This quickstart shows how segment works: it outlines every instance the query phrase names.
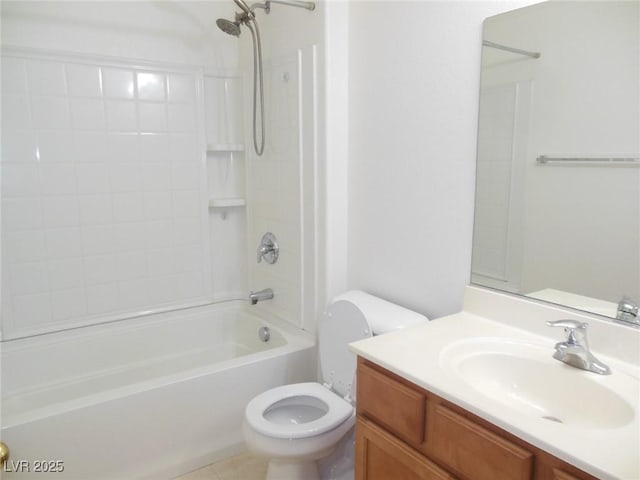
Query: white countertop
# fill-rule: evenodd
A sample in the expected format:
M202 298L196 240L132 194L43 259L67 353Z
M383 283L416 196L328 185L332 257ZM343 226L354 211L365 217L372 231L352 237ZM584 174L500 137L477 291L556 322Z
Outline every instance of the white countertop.
M605 479L640 480L640 422L636 414L631 421L621 426L609 427L597 427L575 423L557 423L532 415L522 413L484 395L456 374L447 364L447 352L451 351L450 346L464 340L474 342L480 339L507 339L513 342L524 342L538 349L548 349L549 364L569 369L577 375L586 375L588 380L607 386L624 384L634 386L624 389L624 397L636 410L640 409L640 390L637 389L640 367L635 360L635 340L631 341L632 360L617 358L602 351L592 350L598 359L611 367L612 375L604 376L569 367L552 358L555 342L562 338L562 329L550 329L549 337L509 325L468 311L445 317L423 324L350 344L351 351L464 408L530 443L599 478ZM557 317L557 307L548 313L555 319L574 317L583 321L583 316L564 312L562 317ZM614 331L638 337L638 332L626 327L621 330ZM575 403L590 402L590 398L575 398ZM591 318L589 326L599 321ZM609 328L600 325L595 331ZM488 308L483 300L483 309ZM606 410L607 405L598 406Z

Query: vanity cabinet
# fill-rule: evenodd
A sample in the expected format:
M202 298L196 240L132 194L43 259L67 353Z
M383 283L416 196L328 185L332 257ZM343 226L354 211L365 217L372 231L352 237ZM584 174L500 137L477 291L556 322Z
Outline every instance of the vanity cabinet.
M596 478L553 456L465 410L361 357L358 361L356 447L356 480L462 479L475 480L596 480Z

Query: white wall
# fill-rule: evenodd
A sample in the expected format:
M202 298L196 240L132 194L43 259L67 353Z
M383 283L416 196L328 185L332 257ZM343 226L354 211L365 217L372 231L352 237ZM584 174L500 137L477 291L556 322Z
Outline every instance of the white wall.
M423 313L432 318L457 311L462 307L463 287L469 283L470 269L476 139L482 22L483 18L533 2L388 2L350 2L348 46L349 50L348 243L348 288L360 288Z

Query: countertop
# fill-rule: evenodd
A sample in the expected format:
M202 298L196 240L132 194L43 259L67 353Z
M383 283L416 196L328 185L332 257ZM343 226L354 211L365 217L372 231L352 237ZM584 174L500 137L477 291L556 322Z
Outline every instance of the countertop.
M595 351L596 357L611 367L612 375L604 376L570 367L552 358L555 343L562 335L562 329L552 329L550 336L544 336L472 313L465 311L422 324L349 344L351 351L460 406L530 443L599 478L605 479L640 480L640 423L637 414L628 422L620 426L606 427L569 423L558 423L509 408L483 394L457 376L448 365L448 353L453 348L460 350L461 341L476 342L480 339L506 340L515 344L522 342L548 352L549 363L552 367L572 369L571 374L587 376L588 380L608 385L616 384L632 385L622 395L637 411L640 407L640 392L637 387L640 374L640 365ZM588 398L575 398L576 404L593 401ZM597 406L606 410L607 404Z

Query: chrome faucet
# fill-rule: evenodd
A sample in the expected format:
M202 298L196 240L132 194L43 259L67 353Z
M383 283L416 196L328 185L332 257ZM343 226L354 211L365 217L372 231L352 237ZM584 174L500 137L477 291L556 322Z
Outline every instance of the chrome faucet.
M547 325L555 327L564 327L567 337L566 341L556 343L553 358L574 367L604 375L611 374L610 368L599 360L590 352L587 339L587 330L588 324L572 320L560 320L558 321L546 321Z
M267 288L256 292L250 292L249 299L252 305L256 305L260 301L274 299L274 293L271 288Z
M640 325L639 307L637 302L634 302L629 296L624 296L619 302L617 306L617 312L616 319L629 323Z

